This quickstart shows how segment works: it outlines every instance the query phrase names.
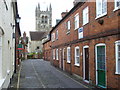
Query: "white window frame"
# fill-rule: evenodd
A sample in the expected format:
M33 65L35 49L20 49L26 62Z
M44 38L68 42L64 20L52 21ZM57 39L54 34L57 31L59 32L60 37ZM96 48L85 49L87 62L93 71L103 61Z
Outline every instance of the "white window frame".
M114 10L112 11L115 11L119 9L120 9L120 6L117 7L117 1L120 1L120 0L114 0Z
M58 29L56 32L56 40L58 40Z
M55 49L53 49L53 58L55 61Z
M96 19L106 15L107 13L107 0L105 0L106 4L105 2L106 5L103 4L103 0L96 0ZM103 11L104 7L106 12L103 12ZM100 7L99 5L100 3ZM105 6L106 6L106 7L105 8Z
M56 60L59 60L58 56L59 54L58 53L58 49L56 49Z
M69 19L67 22L67 29L69 33L71 27L70 24L71 26L70 22L71 23Z
M79 46L76 46L75 49L75 66L80 66L80 50ZM77 48L79 51L79 56L77 56ZM78 62L77 59L78 57L79 59L79 63L76 62Z
M88 22L89 24L89 10L88 5L87 7L83 9L83 25L87 24Z
M55 33L52 33L52 42L56 41L55 40Z
M56 40L58 40L58 30L56 30Z
M74 28L75 30L79 28L79 14L77 13L74 17Z
M71 63L71 52L70 47L67 47L67 63ZM69 52L70 52L70 53L69 54Z
M115 42L115 47L116 59L116 69L115 74L120 74L120 72L118 72L118 68L119 70L118 65L118 59L120 58L118 52L118 45L120 45L120 40Z

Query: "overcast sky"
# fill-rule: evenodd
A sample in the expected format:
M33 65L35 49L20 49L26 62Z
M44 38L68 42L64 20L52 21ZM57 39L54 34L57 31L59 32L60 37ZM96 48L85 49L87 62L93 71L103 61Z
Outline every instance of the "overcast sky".
M73 5L73 1L75 0L18 0L18 11L21 18L20 24L21 32L23 33L25 30L27 33L27 35L29 35L29 31L35 31L35 9L39 2L40 4L41 11L42 10L46 10L47 6L48 8L51 2L52 8L52 17L53 23L52 21L53 26L55 25L56 21L56 19L61 19L61 12L63 12L67 10L68 10L68 11L72 9Z

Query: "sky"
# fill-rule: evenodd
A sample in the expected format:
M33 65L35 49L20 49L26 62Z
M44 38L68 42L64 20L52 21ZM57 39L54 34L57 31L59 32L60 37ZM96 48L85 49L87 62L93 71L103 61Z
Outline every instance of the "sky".
M40 4L40 6L41 10L45 11L48 6L48 9L51 2L52 10L52 26L55 26L56 22L56 19L61 19L61 13L66 11L66 10L70 11L73 7L73 1L75 0L17 0L18 2L18 12L21 18L20 23L20 25L21 33L25 32L24 31L28 34L26 35L29 36L29 31L35 31L35 11L36 7L38 4L39 2Z

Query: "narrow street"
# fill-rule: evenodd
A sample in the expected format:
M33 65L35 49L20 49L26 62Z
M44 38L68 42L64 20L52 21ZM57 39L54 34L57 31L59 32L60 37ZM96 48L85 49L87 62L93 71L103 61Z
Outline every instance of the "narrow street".
M38 59L35 59L31 60L26 60L22 62L22 65L20 75L19 88L84 88L88 89L87 87L71 78L65 74L61 71L52 66L51 66L49 62Z

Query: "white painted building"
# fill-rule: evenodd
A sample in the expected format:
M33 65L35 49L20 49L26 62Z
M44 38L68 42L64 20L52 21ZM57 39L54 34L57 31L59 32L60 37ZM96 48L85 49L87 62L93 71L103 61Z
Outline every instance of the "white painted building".
M15 28L12 26L15 25L14 11L13 10L12 0L0 0L0 90L3 88L7 88L10 82L10 78L11 79L14 72L14 66L15 62L14 64L15 56L15 38L13 38L13 33L15 32Z

